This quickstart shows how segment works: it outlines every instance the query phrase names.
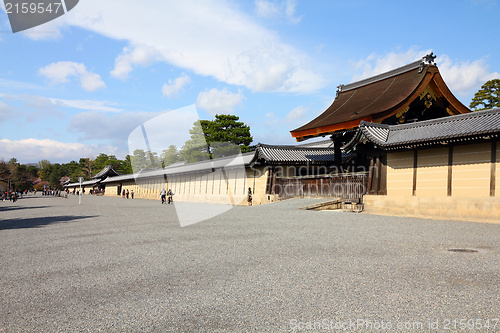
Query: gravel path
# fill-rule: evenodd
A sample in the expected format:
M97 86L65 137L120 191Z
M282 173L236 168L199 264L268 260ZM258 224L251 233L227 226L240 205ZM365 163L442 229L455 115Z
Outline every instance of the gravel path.
M0 201L0 332L32 331L37 332L71 331L190 332L288 331L292 330L331 331L365 331L385 327L385 331L398 331L396 325L414 325L411 330L429 330L429 324L440 331L460 331L459 319L480 320L481 328L490 319L490 331L500 331L500 322L493 326L500 316L500 224L431 220L324 211L305 211L298 208L318 201L303 199L251 207L237 207L207 221L180 228L173 205L161 205L159 201L84 196L80 206L76 197L62 198L31 196L14 203ZM467 248L478 252L459 252Z

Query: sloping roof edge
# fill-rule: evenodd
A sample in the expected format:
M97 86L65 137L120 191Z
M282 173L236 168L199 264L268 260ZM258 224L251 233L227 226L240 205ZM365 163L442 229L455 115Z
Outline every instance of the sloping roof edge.
M378 82L404 73L418 68L422 66L423 62L421 59L414 62L392 70L371 77L355 82L345 85L340 85L339 88L340 92L343 92L359 88L363 86Z
M493 109L457 115L413 123L397 125L388 125L366 122L362 122L359 127L359 131L369 140L378 146L389 149L394 149L402 147L413 147L434 142L441 143L478 137L488 135L500 135L500 108Z

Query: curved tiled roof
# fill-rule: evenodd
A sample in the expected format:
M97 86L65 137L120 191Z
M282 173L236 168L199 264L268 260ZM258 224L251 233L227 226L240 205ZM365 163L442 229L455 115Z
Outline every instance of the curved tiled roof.
M293 132L299 132L356 120L366 120L372 115L383 112L400 104L410 95L415 91L425 76L426 70L421 71L420 67L421 61L418 61L386 73L361 81L344 86L340 86L339 94L330 107L312 121L292 131ZM356 127L360 122L354 122L352 127Z
M299 142L313 137L329 135L338 131L354 129L363 121L381 123L385 120L399 113L408 111L411 104L417 100L426 89L436 93L435 97L439 102L436 108L441 108L444 114L460 114L467 113L471 111L453 95L442 78L437 67L433 62L434 57L431 53L420 60L373 77L346 85L340 85L335 100L324 112L308 123L294 130L290 131L292 136Z
M92 179L101 178L105 176L117 176L122 175L117 171L116 171L114 167L111 165L107 165L98 173L92 177Z
M268 145L259 143L256 148L256 151L248 153L192 163L171 165L163 169L148 170L130 174L106 178L102 183L108 183L118 181L132 180L181 174L185 174L209 171L225 168L226 169L244 167L252 165L262 159L267 163L272 164L330 164L334 162L334 155L333 148L317 147L310 147L287 145ZM327 145L326 141L320 144ZM343 157L347 156L343 153Z
M83 186L91 185L95 185L101 181L100 179L93 179L91 180L83 181L81 184ZM65 184L64 187L71 187L80 186L80 183L78 181L77 183L73 183Z
M256 151L257 153L256 158L263 158L267 163L300 164L318 164L333 163L334 159L334 153L333 148L316 148L296 146L258 144Z
M371 141L377 145L387 148L410 147L438 142L447 142L465 139L471 139L487 135L500 135L500 108L490 110L480 111L447 117L413 123L398 125L388 125L378 124L362 121L358 129Z

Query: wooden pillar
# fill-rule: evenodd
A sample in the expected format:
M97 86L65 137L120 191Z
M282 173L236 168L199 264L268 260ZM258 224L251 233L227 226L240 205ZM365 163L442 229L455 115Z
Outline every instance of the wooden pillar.
M452 176L453 156L453 146L450 145L449 147L448 154L448 165L447 184L447 196L451 196L452 194Z
M340 174L343 171L341 170L342 164L342 160L341 147L342 143L340 137L339 137L335 135L333 136L334 146L334 164Z
M381 182L380 181L381 167L381 163L380 156L377 156L375 162L375 170L374 175L376 175L374 180L375 180L374 192L377 196L379 194Z
M496 154L497 148L497 142L496 138L493 138L491 146L491 163L490 184L490 196L495 197L496 179L496 162L497 158Z
M367 193L370 194L374 194L373 189L374 170L374 161L371 157L370 161L368 177L368 186Z
M417 184L417 180L418 156L418 151L416 148L414 151L413 171L413 180L412 191L412 195L415 196L416 194Z
M379 176L379 190L378 195L387 195L387 156L385 152L382 152L379 157L380 161Z

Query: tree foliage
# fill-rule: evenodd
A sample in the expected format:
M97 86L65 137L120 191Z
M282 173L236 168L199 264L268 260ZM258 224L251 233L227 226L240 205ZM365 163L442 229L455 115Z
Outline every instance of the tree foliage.
M214 120L203 120L195 122L190 132L191 137L179 151L176 146L172 145L162 151L159 157L157 153L136 149L131 155L127 155L123 161L114 156L101 153L95 158L89 157L61 164L57 163L53 164L47 160L42 160L35 164L20 164L14 157L7 162L0 160L0 187L7 189L10 183L12 189L20 191L41 188L46 185L53 189L62 189L64 180L70 180L70 182L77 182L80 176L87 180L99 172L108 165L112 165L120 174L129 174L135 171L160 168L181 161L189 163L236 154L240 152L247 152L251 150L249 146L253 139L250 133L250 127L239 121L239 117L231 115L216 115Z
M250 127L239 121L239 117L234 115L226 115L222 114L220 115L216 115L214 121L202 120L201 123L208 146L212 148L214 147L213 143L231 143L238 146L243 154L250 151L249 146L253 139L250 133ZM226 144L221 146L227 146Z
M209 150L205 137L201 122L197 121L193 124L193 128L189 131L191 136L189 140L187 140L181 150L180 154L183 160L187 163L191 163L210 159Z
M161 158L160 156L163 166L164 167L173 164L182 160L180 154L180 153L175 145L171 145L166 149L162 151Z
M233 155L241 152L245 153L251 150L249 146L253 139L250 133L250 127L239 121L239 117L232 115L216 115L214 120L203 120L195 122L192 129L190 131L191 137L182 148L180 152L183 160L189 163L215 158Z
M494 79L486 82L475 94L470 104L470 108L476 111L490 109L497 107L500 107L500 79Z
M130 157L130 161L132 168L134 172L138 172L142 170L145 170L161 168L161 163L159 158L156 152L145 151L141 149L136 149Z

